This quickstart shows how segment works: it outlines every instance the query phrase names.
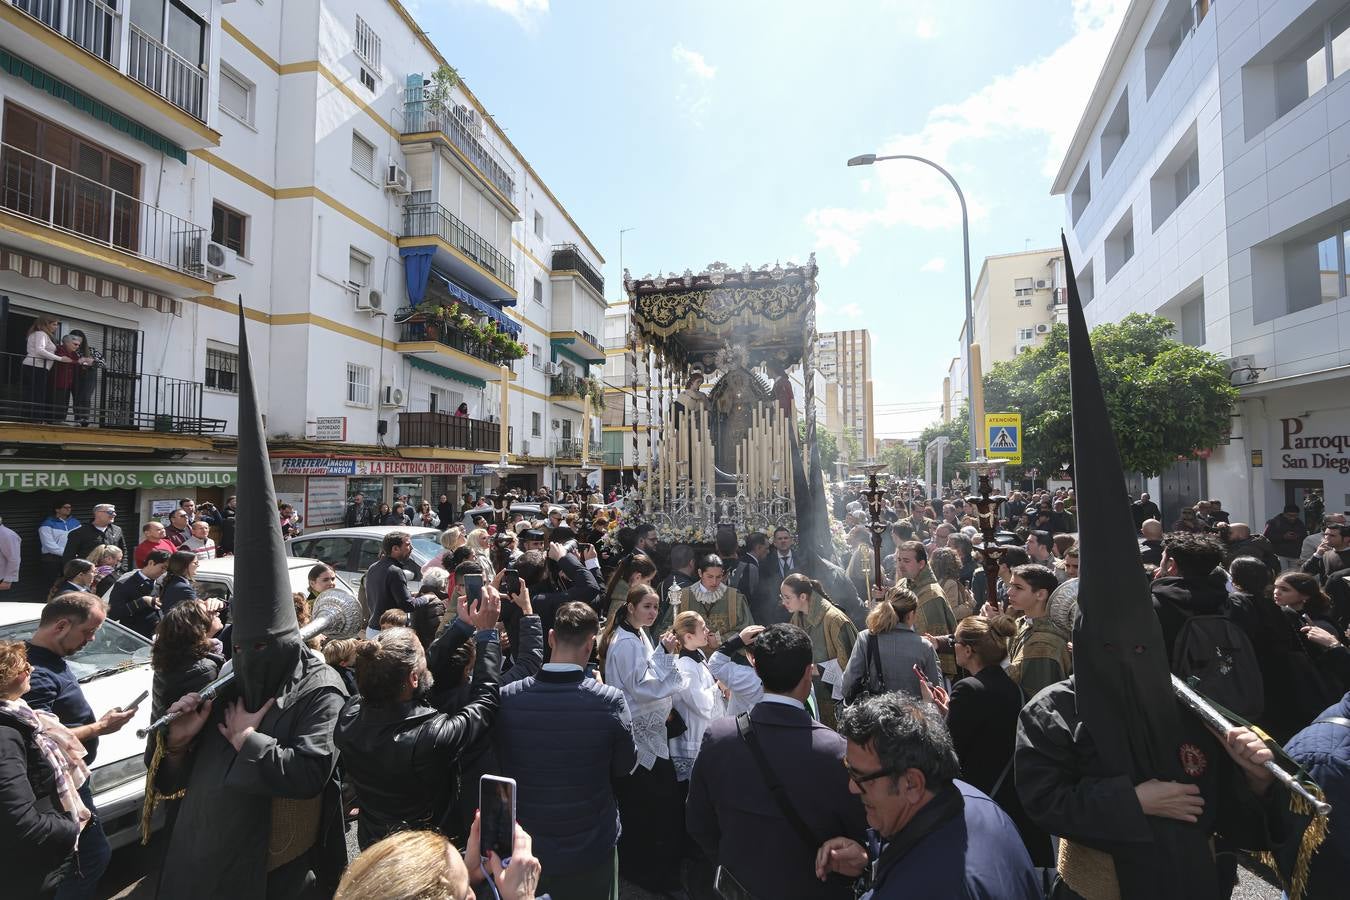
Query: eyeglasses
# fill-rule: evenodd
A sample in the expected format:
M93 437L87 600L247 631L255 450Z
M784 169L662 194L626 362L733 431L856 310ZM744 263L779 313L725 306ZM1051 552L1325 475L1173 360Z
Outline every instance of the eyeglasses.
M894 772L891 768L887 767L872 773L861 773L849 766L847 761L843 761L844 768L849 778L861 788L866 783L894 774Z

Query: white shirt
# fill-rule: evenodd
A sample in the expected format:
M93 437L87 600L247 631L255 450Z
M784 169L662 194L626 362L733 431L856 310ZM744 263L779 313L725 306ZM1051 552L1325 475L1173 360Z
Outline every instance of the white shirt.
M765 693L761 699L761 702L775 703L790 706L800 710L805 710L805 705L799 701L792 697L784 695L771 693Z
M217 545L209 537L205 539L199 539L195 537L190 537L182 544L182 549L193 550L199 560L208 560L216 558L217 550Z
M637 767L651 769L657 759L665 759L670 757L666 733L666 722L673 705L673 695L689 687L685 675L675 664L675 657L661 649L655 649L649 640L625 628L616 631L607 652L604 668L604 682L623 691L632 722L632 731L637 753Z
M753 666L737 664L727 653L714 652L710 658L708 664L711 674L729 688L731 696L727 704L726 715L734 717L751 709L765 697L762 682Z
M706 729L712 722L726 714L725 702L709 667L694 657L681 655L676 660L676 665L687 681L688 687L673 696L673 706L686 723L686 731L678 737L669 739L670 756L679 781L688 781Z

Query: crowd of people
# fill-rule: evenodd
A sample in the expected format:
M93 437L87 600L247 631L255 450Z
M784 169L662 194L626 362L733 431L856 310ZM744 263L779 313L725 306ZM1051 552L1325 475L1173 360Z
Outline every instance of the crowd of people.
M882 578L876 582L872 540L854 540L843 568L813 557L787 529L742 535L723 528L712 547L661 543L653 526L626 527L590 495L541 497L538 515L510 510L522 497L476 498L460 506L422 504L421 521L444 523L441 553L417 569L408 532L390 531L362 583L364 637L313 643L302 659L315 699L288 710L289 746L256 744L265 708L230 705L204 758L224 764L236 754L279 753L291 796L329 797L312 811L310 844L253 881L267 896L466 897L492 880L501 896L593 900L631 891L657 897L1087 897L1080 854L1066 863L1063 836L1081 836L1080 771L1051 751L1071 721L1078 564L1074 495L1067 491L1013 493L998 524L998 571L987 573L976 511L957 498L936 502L917 495L883 502ZM72 526L64 504L41 527L57 576L30 642L0 644L1 861L23 872L17 896L91 897L108 859L87 777L99 736L120 729L131 713L91 710L66 663L109 617L154 639L152 715L183 713L161 742L148 741L149 802L166 806L169 854L207 853L214 837L185 834L202 813L180 800L210 706L196 700L241 646L216 601L197 600L191 580L204 551L216 552L220 513L185 500L165 523L149 522L133 548L116 531L114 508L96 507L93 524ZM1198 677L1216 700L1273 736L1348 804L1350 741L1332 722L1350 712L1350 528L1343 514L1326 514L1319 536L1283 512L1258 535L1206 500L1165 531L1148 496L1133 504L1141 559L1174 673ZM1133 787L1134 809L1144 816L1208 822L1217 861L1253 846L1246 833L1209 814L1209 787L1150 781ZM479 849L478 778L503 775L517 782L517 830L511 864ZM1262 793L1262 743L1239 728L1195 750ZM1350 868L1350 843L1334 826L1313 862L1306 897L1330 896ZM299 624L337 576L320 563L293 602ZM848 530L867 527L863 504L841 491L838 510ZM349 865L339 834L354 822L361 855ZM160 894L175 895L182 873L165 872ZM1214 676L1216 645L1235 674ZM1129 824L1100 829L1110 841Z

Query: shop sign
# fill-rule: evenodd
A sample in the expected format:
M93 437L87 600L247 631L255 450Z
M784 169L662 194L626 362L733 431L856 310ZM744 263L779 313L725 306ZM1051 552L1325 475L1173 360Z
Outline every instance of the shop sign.
M467 475L472 473L472 464L460 462L425 461L397 459L387 460L355 460L357 476L406 475Z
M352 476L356 470L356 459L346 459L292 457L281 457L272 460L274 474L325 476Z
M191 467L158 469L113 467L91 468L69 468L59 465L16 465L0 465L0 491L8 490L24 492L62 490L72 491L121 489L126 490L176 488L220 487L236 484L235 470L221 467Z
M306 503L307 517L305 521L306 527L324 525L341 524L344 520L346 497L346 479L340 478L310 477L306 483Z
M339 442L347 440L347 417L343 416L321 417L315 419L314 439L320 441L330 441Z
M1311 423L1311 418L1291 417L1281 419L1282 440L1278 468L1291 472L1310 472L1316 470L1330 470L1343 474L1350 474L1350 433L1339 433Z
M472 474L474 476L480 477L495 474L496 470L495 468L487 464L474 464Z

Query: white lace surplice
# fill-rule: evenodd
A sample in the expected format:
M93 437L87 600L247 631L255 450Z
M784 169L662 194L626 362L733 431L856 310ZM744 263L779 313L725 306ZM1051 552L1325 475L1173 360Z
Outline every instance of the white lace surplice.
M672 708L674 695L688 686L687 681L675 663L675 657L659 649L654 649L650 643L627 629L619 629L608 649L604 672L605 682L623 691L632 722L632 732L637 752L637 766L650 769L658 758L670 758L666 733L666 721Z

